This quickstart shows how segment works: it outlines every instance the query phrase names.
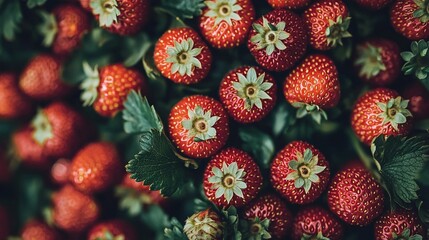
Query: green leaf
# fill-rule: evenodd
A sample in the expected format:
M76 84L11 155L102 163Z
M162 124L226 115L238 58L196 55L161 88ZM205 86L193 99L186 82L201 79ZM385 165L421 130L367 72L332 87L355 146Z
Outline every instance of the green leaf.
M285 102L287 101L280 101L267 118L267 119L268 120L263 122L268 124L266 125L272 129L272 133L276 136L280 135L284 130L295 124L296 120L295 108L294 108L289 104Z
M202 10L201 10L205 5L202 0L189 0L185 1L181 0L162 0L161 2L161 6L180 18L187 18L191 19L200 15L201 15Z
M163 130L163 125L156 111L153 106L150 106L146 98L141 96L141 94L133 90L129 93L125 102L124 103L123 117L124 123L124 131L127 133L138 133L150 131L153 129L161 133Z
M176 240L188 240L187 236L183 233L183 226L176 218L172 218L171 222L171 226L167 228L165 228L164 233L165 239Z
M44 4L45 4L46 0L27 0L27 5L29 9L30 7L30 9L35 7L40 6Z
M19 28L19 24L21 23L22 19L22 15L20 2L17 0L9 0L0 2L0 32L5 39L10 41L14 39L15 35Z
M224 231L224 234L223 239L226 240L240 240L242 239L242 235L238 228L239 228L239 218L237 210L234 206L232 206L225 210L222 210L222 214L224 215L224 219L226 220L226 227Z
M185 166L184 161L180 159L176 156L170 141L164 134L153 128L150 132L146 132L141 135L140 144L141 149L139 153L135 155L134 159L130 160L126 167L127 172L131 173L131 177L138 182L144 182L145 185L150 185L151 190L160 190L162 195L166 196L170 196L179 190L188 181L190 174Z
M242 142L242 149L250 153L258 164L260 166L263 168L268 169L270 165L270 162L275 152L275 147L273 139L267 134L254 127L249 127L245 128L241 128L237 131Z
M142 215L141 213L141 218L143 223L152 230L158 233L163 232L165 227L169 225L169 218L168 216L160 206L155 205L151 205Z
M146 33L142 33L134 37L125 38L123 46L127 53L127 56L124 62L124 65L128 67L134 66L135 64L141 60L150 47L151 46L151 42L147 34Z

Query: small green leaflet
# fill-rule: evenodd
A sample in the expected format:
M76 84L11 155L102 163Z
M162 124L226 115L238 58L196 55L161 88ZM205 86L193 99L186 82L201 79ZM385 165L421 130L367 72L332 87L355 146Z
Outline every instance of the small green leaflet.
M8 0L4 1L0 1L0 32L3 37L7 40L13 40L17 31L22 20L22 15L20 1L18 0Z
M257 162L259 166L263 168L268 169L270 165L270 162L274 154L275 150L274 142L271 137L267 134L254 127L240 128L238 132L240 138L242 142L242 149L250 153L254 158Z
M47 0L27 0L27 5L29 9L30 7L30 9L35 7L43 5L46 1Z
M124 65L128 67L134 66L134 65L140 61L151 46L151 42L147 34L146 33L142 33L135 36L126 38L124 40L124 50L127 51L127 57L124 61Z
M226 220L226 227L224 231L224 234L223 239L226 240L240 240L242 239L242 235L238 228L239 226L239 218L237 210L234 206L232 206L225 210L222 210L222 214L224 215L224 219Z
M187 236L183 233L183 226L176 218L172 218L171 221L171 225L169 228L165 228L164 231L164 235L165 239L174 240L188 240Z
M133 90L128 95L126 100L124 104L123 116L124 124L124 131L127 133L140 133L150 131L153 129L157 130L159 132L163 132L163 125L156 112L153 106L150 106L146 98L141 96L141 94Z
M162 0L161 2L161 6L180 18L186 18L191 19L200 15L202 11L201 10L205 5L202 0L189 0L185 1L181 0Z

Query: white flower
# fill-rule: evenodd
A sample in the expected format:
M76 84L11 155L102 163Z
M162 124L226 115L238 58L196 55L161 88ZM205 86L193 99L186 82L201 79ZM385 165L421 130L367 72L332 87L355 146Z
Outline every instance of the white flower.
M206 6L210 9L205 14L205 16L210 17L215 19L215 25L217 25L222 21L227 22L231 27L232 23L232 19L237 21L241 20L241 18L237 13L237 11L241 10L243 8L241 6L236 4L236 0L215 0L213 1L205 1Z
M188 115L189 119L186 119L181 122L182 126L188 131L188 138L194 138L194 141L198 142L199 141L203 141L211 139L216 137L216 128L215 130L214 125L220 117L216 116L211 116L211 111L204 112L201 106L196 106L195 109L188 109Z
M118 8L118 4L116 0L91 0L90 5L94 14L99 16L99 22L100 26L105 26L109 27L110 26L118 21L116 17L120 15L120 12Z
M274 26L273 24L269 23L267 19L263 16L263 25L257 24L253 24L253 28L257 31L257 34L251 38L251 43L257 44L257 48L266 50L267 55L271 55L276 49L281 50L287 49L283 42L283 40L287 39L290 35L290 34L284 31L286 24L285 22L279 22Z
M411 117L412 116L411 112L407 109L409 101L410 100L404 100L399 96L395 98L391 98L387 103L377 102L377 106L383 111L377 116L384 120L382 121L383 126L384 124L389 123L394 129L398 131L398 125L406 123L407 119L407 117Z
M238 163L234 162L228 165L224 161L221 169L214 167L212 169L212 176L208 178L209 183L213 184L212 188L216 189L215 196L217 198L224 197L229 204L234 194L239 197L244 198L242 190L247 188L247 184L242 180L246 173L245 173L243 168L239 169L237 164Z
M179 43L176 41L174 41L174 47L169 47L167 50L168 57L165 62L173 63L171 69L171 73L179 72L181 76L185 75L191 76L193 71L194 67L202 68L201 62L195 57L201 53L202 49L200 48L194 48L194 42L191 38L187 38L189 39L183 40Z

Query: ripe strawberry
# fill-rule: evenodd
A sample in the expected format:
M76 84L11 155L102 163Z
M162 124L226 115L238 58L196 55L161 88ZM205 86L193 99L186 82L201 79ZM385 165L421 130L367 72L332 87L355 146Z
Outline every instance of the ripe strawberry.
M348 31L350 20L349 14L346 5L340 0L323 0L313 3L304 13L304 19L309 28L310 34L310 45L315 49L324 51L335 47L338 45L342 45L342 38L352 37Z
M192 84L200 82L204 78L206 77L211 67L212 59L212 55L208 47L198 34L198 33L191 28L185 27L170 29L159 38L155 46L154 53L154 59L156 66L163 76L171 80L176 83L187 84Z
M392 0L354 0L358 5L364 8L371 10L379 10L387 6Z
M369 224L379 216L383 210L384 204L384 195L381 187L371 175L371 174L361 163L356 163L348 166L338 172L332 180L328 189L328 203L330 210L345 222L351 225L364 226Z
M312 145L303 141L293 141L280 151L272 162L271 169L271 182L273 187L284 197L290 202L294 204L306 204L315 201L322 193L328 185L329 177L330 173L329 164L322 153Z
M127 96L131 90L141 91L144 95L147 91L146 80L141 73L136 70L127 68L121 64L108 65L98 69L96 66L93 70L88 63L84 63L83 68L87 78L86 80L82 82L80 87L84 90L81 95L81 99L84 103L84 106L94 105L93 106L96 112L105 117L113 117L120 111L123 109L123 104Z
M80 150L74 157L71 163L70 168L69 179L76 189L86 193L96 193L105 190L120 181L124 169L118 152L115 145L105 142L96 142L89 144Z
M420 81L413 81L410 85L405 88L402 95L405 97L403 98L409 99L409 109L413 115L413 119L414 118L418 120L422 119L429 118L429 93L427 89L422 85Z
M423 239L425 232L423 226L416 213L412 211L400 210L395 211L397 212L386 213L381 216L375 223L375 239L378 240L403 239Z
M254 236L256 240L258 236L262 236L262 237L268 233L270 235L275 239L284 239L292 224L292 214L289 210L286 205L277 195L273 194L269 194L258 198L249 205L244 212L244 219L248 220L248 224L246 220L247 227L245 231L249 232L248 237Z
M390 17L391 23L394 29L399 33L410 40L414 40L425 39L429 38L429 11L428 13L429 2L422 0L396 0L390 10Z
M38 100L51 100L61 98L71 93L72 88L65 84L62 80L60 75L62 64L60 60L56 57L52 55L40 54L33 58L27 65L23 71L20 77L19 81L19 85L23 92L32 98Z
M67 185L53 195L53 219L56 226L61 229L67 232L82 232L96 222L98 218L100 213L98 204L94 200L91 196L85 194L80 192L75 189L70 185Z
M54 183L60 185L64 185L67 183L68 183L70 168L70 162L69 160L64 158L60 158L52 165L51 170L51 178Z
M198 212L194 214L187 219L183 230L186 235L189 239L201 239L214 240L218 240L222 239L224 230L224 224L221 220L220 216L214 211L210 209L206 209L206 210Z
M10 223L11 219L5 207L0 206L0 239L7 239L7 238L10 233Z
M380 86L385 86L395 81L400 76L401 63L399 47L395 42L388 39L381 39L373 39L367 40L359 44L356 49L356 56L354 62L355 69L360 79L373 85Z
M18 84L17 77L12 73L0 73L0 118L11 119L29 116L35 111L35 107L31 100L19 89Z
M284 71L290 68L305 54L308 42L307 28L302 18L296 14L290 11L282 9L276 9L264 15L253 23L253 29L249 32L248 47L251 53L259 64L266 69L272 71Z
M87 240L112 240L116 239L127 240L136 240L138 239L136 231L132 225L126 221L119 219L111 220L99 223L90 229Z
M338 104L340 97L340 86L337 69L333 61L327 56L319 54L309 55L297 68L295 68L287 77L284 84L284 94L288 102L298 109L296 117L301 118L309 114L316 122L320 123L322 117L327 120L327 116L324 110L334 107Z
M45 170L49 168L52 159L48 158L43 152L43 148L33 139L33 130L30 126L26 126L26 127L19 129L12 134L12 141L14 154L18 157L23 164L32 168L36 168L38 169Z
M202 10L201 16L199 20L200 31L204 38L213 46L217 48L231 48L240 45L245 39L255 17L255 11L251 0L211 0L204 2L205 6Z
M382 134L387 136L394 135L392 136L407 134L411 129L411 125L410 121L412 116L410 111L407 108L409 100L403 100L396 91L385 88L377 88L366 93L358 99L353 109L351 117L351 124L355 133L361 141L368 145L370 145L373 139Z
M319 206L307 206L306 208L300 209L295 218L293 222L292 235L292 240L318 239L322 239L339 240L343 239L343 226L332 213Z
M82 8L69 4L64 4L55 8L52 13L43 13L44 22L39 29L42 34L44 34L44 45L51 46L54 53L63 55L64 54L69 54L79 46L81 39L85 33L90 29L89 18L86 12Z
M149 19L150 11L150 0L92 0L89 2L93 14L99 22L100 26L109 31L121 35L131 35L135 34L140 31ZM84 1L83 5L87 4Z
M235 148L228 148L223 150L212 158L206 167L204 174L204 180L203 185L205 194L209 200L218 206L225 208L232 205L236 207L240 207L245 205L255 198L262 186L262 176L259 168L250 155L243 151Z
M45 223L37 220L29 220L31 221L27 222L21 231L21 239L24 240L56 240L61 239L59 233L54 229L50 227Z
M187 96L177 103L172 109L169 116L169 130L172 140L181 152L193 158L206 158L211 156L221 149L225 144L229 135L229 126L227 113L219 102L209 97L201 95Z
M241 123L250 123L259 121L267 115L273 108L277 99L277 86L275 81L271 75L267 73L259 67L242 66L231 71L224 77L220 85L219 94L222 102L229 114L235 120Z
M297 9L302 8L308 5L311 1L312 0L267 0L268 3L274 8L280 8Z

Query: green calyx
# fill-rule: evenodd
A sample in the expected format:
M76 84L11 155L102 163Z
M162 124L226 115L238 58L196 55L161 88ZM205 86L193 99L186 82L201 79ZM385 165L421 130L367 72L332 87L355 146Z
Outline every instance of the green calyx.
M51 123L50 123L48 118L44 112L40 109L34 119L32 120L31 125L33 128L33 138L39 145L43 145L47 140L52 138L53 136Z
M99 16L99 25L102 26L109 27L114 23L118 22L117 18L120 14L120 12L118 8L118 5L117 0L92 0L90 3L90 7L91 7L94 14Z
M270 221L267 219L262 220L257 217L252 219L240 221L240 226L244 235L244 239L253 240L271 239L272 237L268 231Z
M89 106L93 104L96 99L98 95L98 93L97 89L99 85L100 81L98 69L97 65L93 68L87 63L89 62L83 62L83 70L86 76L86 78L80 85L80 89L84 90L83 91L80 98L83 102L84 107L85 106Z
M411 44L411 51L406 51L401 53L401 56L406 63L403 65L402 70L405 75L410 75L414 74L419 80L423 81L429 81L429 42L422 40L417 41L413 41Z
M204 141L215 138L217 133L214 127L215 123L221 118L217 116L212 116L211 110L205 112L201 106L197 106L193 109L188 109L188 119L183 120L181 123L184 128L188 131L188 137L193 139L195 142L199 142Z
M352 36L348 31L348 30L350 23L351 18L347 17L343 20L342 16L338 16L335 22L331 20L329 20L329 26L330 27L326 28L325 34L327 38L327 45L330 47L334 47L338 45L343 45L342 40L344 38L352 37Z
M419 18L422 23L425 23L429 21L429 0L414 0L414 2L418 7L418 9L413 12L413 17L418 18Z
M257 34L250 39L252 43L256 44L258 49L265 49L267 55L270 55L277 49L281 51L286 49L286 47L282 40L289 38L290 34L283 30L287 27L285 22L278 22L275 26L268 21L265 17L262 18L263 22L261 26L261 24L253 24L253 28L256 30Z
M39 13L41 18L42 18L42 24L38 26L38 30L44 37L43 41L43 45L47 47L51 46L53 42L58 31L58 28L56 19L54 15L44 11L40 11Z
M382 71L386 70L386 67L382 60L382 49L378 47L376 47L370 44L366 44L363 46L359 46L358 49L358 55L357 59L354 64L360 67L359 75L364 77L369 78L376 76Z
M114 236L110 231L106 230L103 232L103 236L101 237L96 238L96 240L125 240L125 239L124 235L120 234L121 235Z
M411 117L412 116L411 112L407 109L409 101L410 100L404 100L400 97L390 99L387 103L384 103L378 102L377 105L382 111L378 116L379 117L383 120L382 125L389 123L395 130L398 130L398 125L406 123L407 119L407 117Z
M411 236L411 233L409 228L407 228L403 230L403 232L399 235L397 235L397 234L393 232L392 235L392 239L397 240L421 240L424 238L421 235L417 234Z
M320 231L316 234L318 235L312 235L304 233L302 237L301 236L301 240L330 240L329 238L325 237L321 231Z
M292 103L292 106L296 108L298 108L296 115L297 118L302 118L308 115L310 115L314 121L318 123L319 125L321 122L322 118L326 120L327 120L327 116L326 112L317 105L312 104L308 104L300 102L294 102L296 103Z

